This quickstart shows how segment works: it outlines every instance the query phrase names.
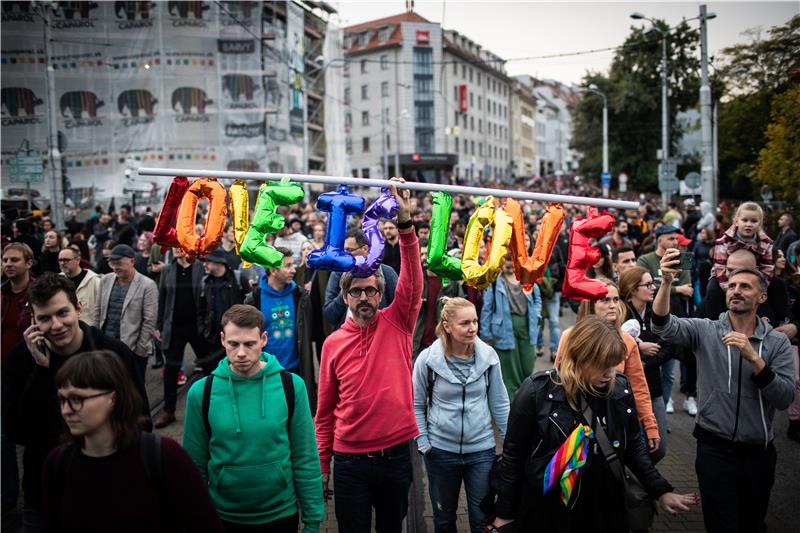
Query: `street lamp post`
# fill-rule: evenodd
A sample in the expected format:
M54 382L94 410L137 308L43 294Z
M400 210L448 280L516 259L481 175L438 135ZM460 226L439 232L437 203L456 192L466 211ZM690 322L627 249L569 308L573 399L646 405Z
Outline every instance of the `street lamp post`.
M662 37L662 66L661 71L662 89L662 132L661 171L666 172L668 166L669 156L669 126L668 103L668 77L667 54L667 38L668 32L661 29L656 25L654 20L638 12L635 12L630 15L631 19L649 21L654 29L660 33ZM671 192L666 192L662 191L662 204L665 208L671 197Z
M594 83L585 88L579 89L580 92L588 92L596 94L602 97L603 101L602 126L602 171L601 180L604 198L609 196L610 182L609 160L608 151L608 114L607 97L605 93L598 88Z
M702 149L701 181L702 189L702 199L717 206L718 194L716 179L713 144L712 119L711 92L708 75L708 59L707 26L706 21L717 16L713 13L707 13L705 5L700 5L701 50L701 83L700 92L701 114Z

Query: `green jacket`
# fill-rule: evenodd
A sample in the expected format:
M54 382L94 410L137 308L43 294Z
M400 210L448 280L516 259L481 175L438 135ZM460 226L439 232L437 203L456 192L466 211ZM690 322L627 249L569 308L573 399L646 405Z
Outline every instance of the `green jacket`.
M213 373L215 377L211 391L208 418L212 435L208 436L201 407L206 377L195 383L188 392L183 439L183 446L200 469L218 513L223 520L248 525L268 523L294 514L300 510L305 532L317 533L324 514L321 473L314 430L305 386L301 378L293 375L295 405L289 436L286 430L288 411L285 395L279 373L282 368L275 357L265 352L261 356L266 365L258 374L249 378L240 377L230 369L227 359L223 359Z

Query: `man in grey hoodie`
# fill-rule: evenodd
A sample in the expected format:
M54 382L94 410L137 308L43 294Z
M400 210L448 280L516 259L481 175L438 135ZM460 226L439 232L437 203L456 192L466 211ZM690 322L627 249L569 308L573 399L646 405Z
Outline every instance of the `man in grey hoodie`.
M677 274L679 250L671 249L665 252L661 260L662 283L653 305L652 331L665 341L689 347L696 354L699 409L693 434L697 440L696 472L698 478L706 530L710 532L752 532L760 530L766 515L775 472L776 456L772 423L776 409L786 409L794 399L794 370L790 344L785 334L776 331L757 314L757 307L767 299L767 281L758 270L751 268L736 269L731 273L726 294L727 312L720 314L718 320L679 318L670 314L670 287Z

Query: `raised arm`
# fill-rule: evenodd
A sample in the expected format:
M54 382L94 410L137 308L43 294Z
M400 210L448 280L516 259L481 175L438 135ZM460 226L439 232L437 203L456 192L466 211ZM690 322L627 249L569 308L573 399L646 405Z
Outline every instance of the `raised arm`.
M402 325L407 332L412 334L420 311L423 286L423 277L418 240L414 228L411 223L410 206L410 192L406 190L399 192L393 184L391 189L399 204L399 208L397 217L400 241L401 269L393 302L387 309L394 321ZM393 181L405 181L401 178L392 178Z

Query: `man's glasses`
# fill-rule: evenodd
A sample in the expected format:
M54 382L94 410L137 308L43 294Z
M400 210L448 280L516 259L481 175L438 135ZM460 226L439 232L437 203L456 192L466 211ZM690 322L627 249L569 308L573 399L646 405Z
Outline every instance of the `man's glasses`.
M370 286L366 287L354 287L348 290L347 293L350 297L355 298L359 298L363 292L368 297L374 297L379 291L377 288Z
M636 286L638 287L655 288L655 283L651 281L651 282L640 284Z
M70 408L73 412L77 412L81 410L85 401L94 398L99 397L113 393L115 391L106 391L96 394L87 396L71 395L66 397L58 395L59 402L62 409L65 404L68 404Z

